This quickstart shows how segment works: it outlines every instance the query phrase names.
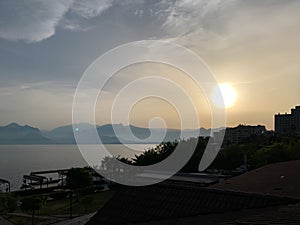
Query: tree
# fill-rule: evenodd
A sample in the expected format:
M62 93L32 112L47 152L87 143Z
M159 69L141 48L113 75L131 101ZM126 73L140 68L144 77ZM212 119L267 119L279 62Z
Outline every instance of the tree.
M12 194L1 194L0 197L0 212L7 212L11 213L15 211L17 207L17 203L16 199L12 196L10 195Z
M75 190L76 190L90 186L92 183L92 176L90 171L86 168L73 168L69 170L67 174L67 185L70 189Z
M167 143L162 143L151 149L149 149L141 154L142 155L136 155L134 159L133 160L133 164L137 166L145 166L152 165L158 163L162 161L171 155L176 148L178 144L178 142L165 142Z
M5 194L1 193L0 194L0 213L7 211L6 210L6 198Z
M15 198L11 196L7 196L6 199L6 205L5 205L7 212L12 213L17 209L17 202Z
M73 197L78 195L80 189L88 187L92 185L92 177L91 172L89 168L72 168L68 171L67 176L67 185L71 190L68 196L70 200L70 218L72 218L72 211ZM76 194L73 193L76 192Z
M292 160L300 160L300 138L296 136L275 136L270 134L265 136L252 136L242 141L244 142L237 144L224 145L213 162L209 167L209 169L229 170L233 170L245 164L245 171L255 169L266 165L272 163L282 162ZM198 138L191 138L187 140L183 140L172 142L162 143L153 148L147 150L142 153L131 160L115 157L114 159L118 159L118 160L128 164L141 167L158 163L170 156L179 144L182 149L187 149L191 146L195 146L195 142L197 144L196 148L191 158L181 170L181 172L198 172L199 164L209 140L210 138L200 137ZM102 162L102 168L114 173L118 170L112 157L106 157Z
M42 200L40 198L32 197L30 198L25 198L21 200L21 206L20 206L23 211L27 212L31 212L32 214L32 225L34 225L34 223L35 211L40 210L40 209L42 205Z

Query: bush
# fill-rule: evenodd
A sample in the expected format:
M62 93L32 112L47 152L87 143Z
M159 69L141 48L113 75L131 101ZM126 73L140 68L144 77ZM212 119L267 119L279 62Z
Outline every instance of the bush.
M12 213L16 210L17 206L17 202L16 199L9 194L4 194L0 196L0 212L4 213L9 212L7 213Z
M73 168L69 170L67 174L67 186L71 189L78 189L85 188L91 186L92 182L92 176L90 170L87 168Z

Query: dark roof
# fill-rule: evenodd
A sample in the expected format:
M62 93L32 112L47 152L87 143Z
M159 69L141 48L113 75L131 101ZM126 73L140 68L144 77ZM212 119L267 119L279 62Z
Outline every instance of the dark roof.
M250 225L248 224L255 225L267 225L271 224L282 225L299 225L300 223L300 209L299 205L292 205L288 206L280 207L276 208L272 208L259 211L258 210L251 213L250 211L248 215L245 214L244 217L236 219L234 222L228 223L226 224L239 225L246 225L244 224Z
M175 224L173 220L192 218L197 218L197 216L202 216L223 215L227 212L231 212L248 209L255 209L264 208L272 206L282 205L299 202L292 199L268 196L210 189L204 188L200 188L193 186L184 186L169 182L165 182L160 184L144 187L130 187L124 188L120 191L86 224L89 225L119 225L147 223L152 224L162 224L161 221L173 221L173 222L164 224ZM214 219L219 216L213 216Z
M232 178L221 183L209 187L224 190L238 191L243 192L254 193L267 194L277 196L283 196L300 199L300 160L296 160L298 161L294 161L279 163L272 164L261 168L247 173L237 177Z
M300 209L299 205L290 205L288 206L283 206L271 207L255 209L250 209L219 214L198 215L198 216L187 217L175 219L171 219L158 221L153 221L141 223L138 223L138 225L198 225L196 224L203 225L300 225Z

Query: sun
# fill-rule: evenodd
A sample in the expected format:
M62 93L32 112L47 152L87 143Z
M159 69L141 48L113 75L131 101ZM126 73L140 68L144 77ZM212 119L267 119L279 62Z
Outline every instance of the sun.
M226 83L222 83L217 86L219 87L215 87L215 89L213 93L213 98L214 104L220 107L229 108L233 107L236 101L237 97L237 95L234 89L231 84Z

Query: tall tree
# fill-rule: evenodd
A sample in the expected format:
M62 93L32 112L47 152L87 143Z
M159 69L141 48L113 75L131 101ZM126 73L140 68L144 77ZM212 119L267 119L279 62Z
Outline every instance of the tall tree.
M35 198L31 197L33 198L25 198L21 200L21 209L26 212L31 212L32 214L32 225L34 225L34 223L35 211L40 210L40 209L42 205L42 200L39 198Z
M70 192L68 196L70 200L70 218L72 218L72 209L73 199L76 195L77 197L81 188L82 189L88 187L92 185L92 179L91 170L88 168L73 168L69 170L67 174L67 185L70 189Z
M69 170L67 174L67 185L70 189L75 190L76 190L90 186L92 183L92 176L90 170L87 168L73 168Z

